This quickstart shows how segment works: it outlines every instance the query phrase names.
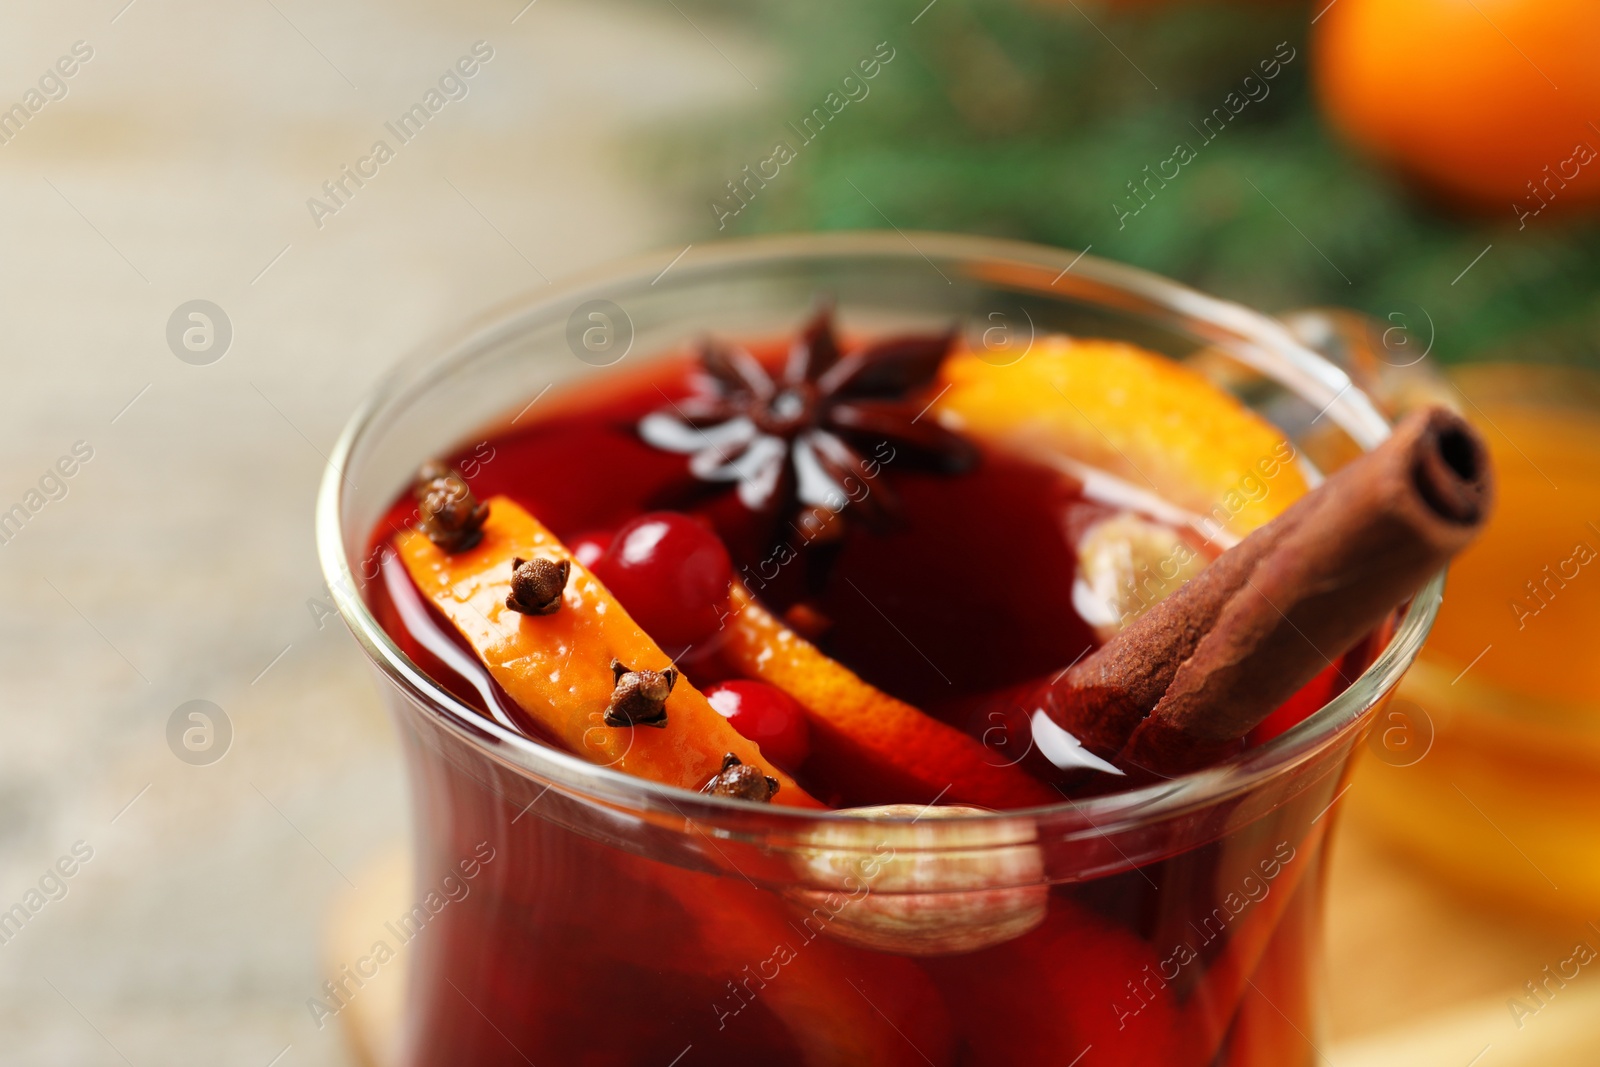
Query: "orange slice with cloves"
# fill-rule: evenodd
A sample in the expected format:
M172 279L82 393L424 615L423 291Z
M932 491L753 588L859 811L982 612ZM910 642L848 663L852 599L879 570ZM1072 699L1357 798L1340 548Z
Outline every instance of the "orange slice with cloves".
M464 638L504 691L550 735L586 759L636 776L699 791L721 772L728 753L778 784L771 803L816 809L823 806L762 756L758 745L738 734L695 687L677 673L669 657L646 635L609 591L536 518L508 498L489 498L479 540L471 547L451 554L418 531L401 532L393 543L414 584ZM547 614L531 614L507 604L529 588L513 589L513 572L535 558L568 565L558 606ZM542 608L550 590L535 589Z

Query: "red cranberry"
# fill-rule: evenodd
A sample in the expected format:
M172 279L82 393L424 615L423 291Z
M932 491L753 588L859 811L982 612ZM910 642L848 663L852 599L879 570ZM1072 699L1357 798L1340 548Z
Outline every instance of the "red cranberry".
M792 772L803 763L809 751L809 730L804 711L798 703L786 693L766 683L752 680L733 680L713 684L703 691L713 707L743 736L759 744L763 755L782 768Z
M568 542L567 547L577 561L583 566L592 570L597 562L612 542L614 536L608 531L594 531L579 535Z
M727 606L732 576L731 557L716 534L699 521L679 513L658 512L642 515L621 527L591 569L624 606L632 617L665 651L675 654L714 635L721 627Z

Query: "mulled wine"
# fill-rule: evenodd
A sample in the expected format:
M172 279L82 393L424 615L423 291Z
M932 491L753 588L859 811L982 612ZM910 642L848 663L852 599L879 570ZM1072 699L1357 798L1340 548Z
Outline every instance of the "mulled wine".
M763 1064L1308 1064L1322 840L1351 737L1286 773L1143 826L1085 827L1053 835L1014 813L1150 786L1208 766L1237 763L1338 696L1381 653L1395 609L1478 522L1482 460L1444 415L1411 431L1403 475L1431 509L1327 535L1398 560L1361 594L1327 602L1324 542L1323 516L1400 493L1392 477L1345 475L1307 496L1314 474L1276 430L1198 375L1128 345L1051 337L1014 366L962 347L955 334L851 337L822 309L791 339L716 338L542 398L513 421L429 463L370 533L369 609L411 664L486 721L586 761L677 789L633 813L516 774L450 736L411 726L425 871L481 840L507 843L471 897L440 915L418 947L407 1048L412 1063ZM695 793L766 812L811 817L774 841L724 828L708 835L686 811ZM1205 705L1208 678L1229 681L1226 722ZM1245 680L1220 663L1196 682L1193 664L1251 661ZM1441 527L1408 540L1389 528L1417 520ZM1264 600L1288 625L1258 623Z

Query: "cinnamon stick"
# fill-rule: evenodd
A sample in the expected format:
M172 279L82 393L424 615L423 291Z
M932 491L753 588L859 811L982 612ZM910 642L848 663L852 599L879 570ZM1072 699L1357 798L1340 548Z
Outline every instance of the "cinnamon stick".
M1198 768L1229 752L1253 727L1384 620L1477 535L1492 503L1492 481L1486 449L1478 433L1459 416L1441 407L1408 415L1381 446L1350 464L1214 561L1210 566L1064 675L1049 691L1042 706L1050 717L1100 756L1167 776Z

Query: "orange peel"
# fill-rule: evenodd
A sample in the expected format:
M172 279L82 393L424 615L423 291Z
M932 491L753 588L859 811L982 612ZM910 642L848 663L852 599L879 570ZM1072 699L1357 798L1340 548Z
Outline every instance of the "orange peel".
M741 673L780 688L806 709L812 735L812 753L807 770L822 773L856 803L945 802L1001 809L1043 805L1061 801L1060 795L976 739L875 688L775 618L738 582L731 594L731 614L721 655Z
M504 691L551 736L588 760L643 778L696 791L720 771L724 754L732 753L781 783L773 804L811 808L823 806L762 756L758 745L738 734L687 679L679 678L666 699L666 727L607 726L603 718L615 686L612 661L622 662L631 670L666 670L673 662L638 626L609 591L532 515L507 497L488 499L489 514L476 547L448 554L417 530L397 534L393 544L416 586L465 639ZM506 606L515 557L567 560L572 568L558 611L544 616L525 615Z

